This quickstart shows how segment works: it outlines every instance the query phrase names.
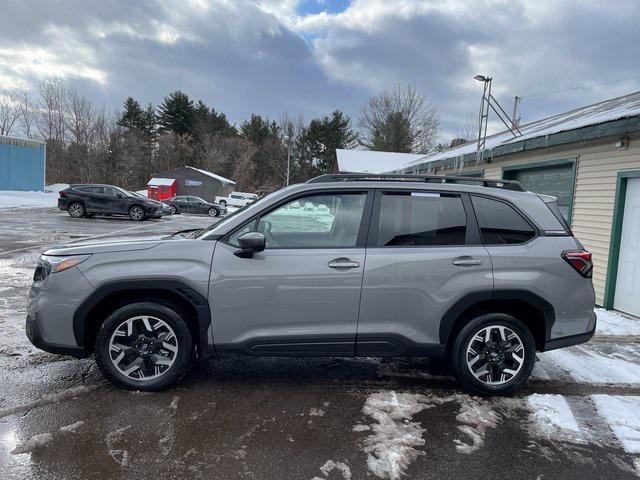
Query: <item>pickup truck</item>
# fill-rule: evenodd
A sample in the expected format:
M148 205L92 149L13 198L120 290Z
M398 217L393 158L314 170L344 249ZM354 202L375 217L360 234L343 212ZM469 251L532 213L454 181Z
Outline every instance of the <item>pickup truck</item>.
M239 207L243 207L248 204L253 202L259 198L256 194L240 192L232 192L228 197L218 196L215 197L215 201L224 207L229 206Z

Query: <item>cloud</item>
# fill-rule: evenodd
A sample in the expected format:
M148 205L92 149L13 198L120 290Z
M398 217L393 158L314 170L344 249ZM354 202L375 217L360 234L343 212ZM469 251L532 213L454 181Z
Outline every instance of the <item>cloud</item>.
M43 78L61 77L109 108L118 108L126 95L157 104L170 90L181 89L225 112L236 122L255 112L278 118L282 112L318 116L339 108L355 117L368 96L400 82L418 85L438 108L446 134L454 135L466 116L477 112L481 87L472 77L479 72L494 76L494 92L509 112L513 95L525 96L520 107L526 121L638 89L638 80L527 98L528 94L640 75L633 67L640 33L635 24L640 8L636 1L601 2L597 1L451 0L354 0L350 5L330 0L311 4L294 0L169 0L57 2L17 0L4 7L5 15L0 16L0 82L11 88L35 88Z

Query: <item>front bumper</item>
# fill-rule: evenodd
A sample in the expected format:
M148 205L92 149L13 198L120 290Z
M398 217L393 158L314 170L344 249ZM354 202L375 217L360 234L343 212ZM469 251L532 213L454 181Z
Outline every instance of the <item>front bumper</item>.
M27 337L32 344L37 348L44 351L55 354L72 356L78 358L82 358L88 356L83 347L73 347L66 345L59 345L45 341L42 336L41 332L39 316L37 312L27 314L26 321L26 325L25 329Z

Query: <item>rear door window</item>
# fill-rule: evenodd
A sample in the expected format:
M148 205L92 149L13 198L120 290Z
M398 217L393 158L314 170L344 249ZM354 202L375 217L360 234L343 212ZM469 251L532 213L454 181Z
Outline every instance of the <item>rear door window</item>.
M536 236L535 229L512 207L506 203L484 197L472 196L473 205L480 229L483 244L488 245L494 245L517 244L526 242Z
M385 192L382 196L380 211L377 245L381 247L465 245L466 241L467 220L462 200L458 195L441 193L423 192Z

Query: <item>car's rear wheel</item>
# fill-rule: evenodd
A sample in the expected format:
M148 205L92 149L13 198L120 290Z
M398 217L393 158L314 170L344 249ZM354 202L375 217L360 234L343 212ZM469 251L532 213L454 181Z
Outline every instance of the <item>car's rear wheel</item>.
M70 216L74 218L80 218L84 216L86 212L85 208L83 204L78 202L73 202L68 206L67 210Z
M454 376L467 388L480 394L504 394L512 391L527 381L535 362L535 341L529 329L521 322L511 315L499 313L493 313L479 316L470 321L459 333L450 352Z
M178 382L190 368L194 357L194 349L192 335L184 320L184 316L177 308L153 302L137 302L120 308L111 314L102 325L96 340L95 351L97 364L104 375L113 383L124 388L146 391L154 391L167 388Z
M208 215L212 217L217 217L218 215L218 211L216 208L212 207L208 209Z
M129 210L129 215L131 219L131 220L138 221L144 220L145 216L145 213L143 208L137 205L133 205Z

